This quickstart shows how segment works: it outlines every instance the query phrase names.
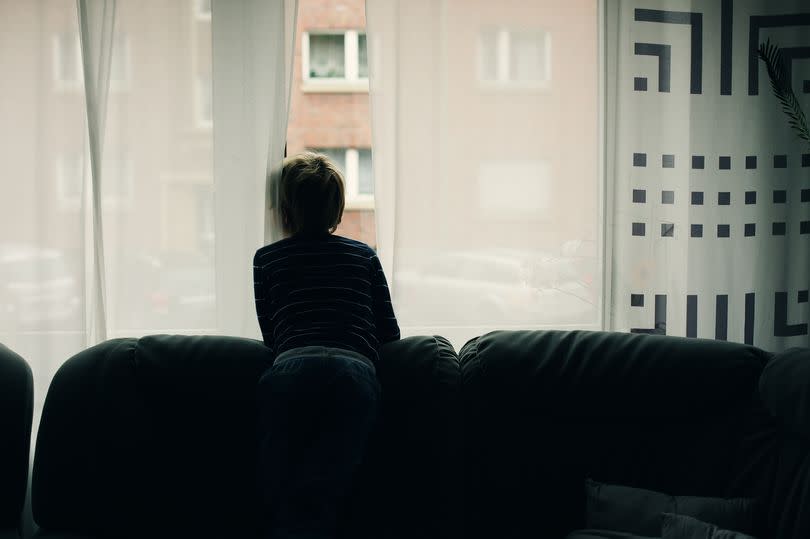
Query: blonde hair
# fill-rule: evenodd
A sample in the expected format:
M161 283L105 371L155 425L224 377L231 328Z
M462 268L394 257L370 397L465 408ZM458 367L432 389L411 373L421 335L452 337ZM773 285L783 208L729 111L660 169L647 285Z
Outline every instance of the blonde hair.
M334 232L341 221L345 203L345 183L343 175L334 162L324 155L313 152L303 152L284 159L278 195L280 214L282 225L288 234Z

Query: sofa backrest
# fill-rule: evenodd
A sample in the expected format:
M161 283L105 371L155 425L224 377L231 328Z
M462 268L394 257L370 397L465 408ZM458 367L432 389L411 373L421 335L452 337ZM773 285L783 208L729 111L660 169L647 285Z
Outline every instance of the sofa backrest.
M4 345L0 344L0 536L6 531L16 530L19 526L26 493L29 464L29 453L33 407L33 379L31 369L24 359Z
M45 531L84 533L94 537L254 537L258 534L257 489L256 384L273 359L262 342L226 336L162 336L111 340L84 351L65 362L54 377L47 396L38 435L33 475L32 500L34 519ZM446 424L452 411L443 409L451 386L458 383L458 362L448 343L432 338L411 338L390 345L382 352L377 374L383 382L383 404L387 420L373 437L369 455L343 521L344 537L377 537L379 518L367 518L369 504L403 503L406 496L423 495L408 506L400 506L401 515L411 515L410 509L423 507L427 517L412 525L419 529L447 525L443 500L448 496L428 483L425 473L434 474L448 459L449 445L427 445L429 435L448 436L453 427ZM384 463L387 475L372 467ZM430 508L440 499L441 510Z
M765 407L759 393L760 377L771 356L754 347L724 342L650 335L576 331L493 332L469 341L460 352L464 414L465 537L564 537L570 530L584 527L584 482L586 478L680 495L731 497L752 496L763 500L762 530L765 538L794 539L810 536L808 521L810 444L801 435L787 430Z

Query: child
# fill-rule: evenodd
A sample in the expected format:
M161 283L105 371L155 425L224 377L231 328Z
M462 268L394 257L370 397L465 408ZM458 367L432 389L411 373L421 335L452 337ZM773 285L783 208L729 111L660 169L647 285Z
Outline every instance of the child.
M379 345L401 338L384 274L375 252L367 244L334 235L344 210L344 181L341 173L326 156L307 152L284 160L279 189L279 209L285 238L259 249L254 258L254 284L257 315L265 344L273 351L275 361L258 383L261 486L268 538L324 539L335 537L339 507L351 488L353 475L362 458L367 439L377 417L380 394L375 368Z

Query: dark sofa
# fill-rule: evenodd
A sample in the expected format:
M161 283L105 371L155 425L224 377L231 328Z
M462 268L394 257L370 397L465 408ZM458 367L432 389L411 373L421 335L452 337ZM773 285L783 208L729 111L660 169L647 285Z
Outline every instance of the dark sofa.
M18 538L20 531L21 517L28 479L29 455L33 408L33 378L31 369L23 358L0 343L0 539Z
M382 386L382 419L374 434L354 492L343 511L341 538L561 538L585 525L585 479L687 495L756 497L761 500L760 539L798 539L810 536L810 351L800 350L774 356L753 347L723 342L649 335L548 331L544 332L494 332L468 342L458 356L441 337L412 337L383 347L377 372ZM46 400L36 448L31 502L40 537L256 537L255 432L255 384L271 359L261 342L229 337L153 336L104 342L69 359L55 376Z

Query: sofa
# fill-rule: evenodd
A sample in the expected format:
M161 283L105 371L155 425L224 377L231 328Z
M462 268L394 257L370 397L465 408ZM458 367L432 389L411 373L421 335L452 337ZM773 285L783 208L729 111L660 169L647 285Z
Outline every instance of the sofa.
M33 408L33 378L31 369L23 358L0 343L0 539L18 538L20 534L22 509L24 505L28 479L29 455Z
M587 527L585 480L590 480L681 495L758 499L758 539L807 539L810 528L810 351L797 349L776 355L742 344L664 336L580 331L496 331L471 340L457 354L443 337L411 337L383 346L377 369L382 388L382 418L372 436L352 494L342 509L341 539L455 538L562 538ZM256 537L258 528L256 466L255 385L272 360L262 342L232 337L155 335L136 339L112 339L67 359L55 376L46 399L36 443L32 490L33 515L41 538L174 537Z

